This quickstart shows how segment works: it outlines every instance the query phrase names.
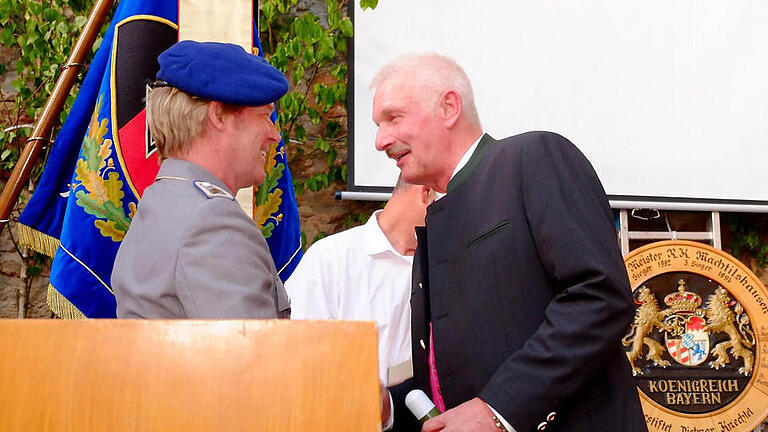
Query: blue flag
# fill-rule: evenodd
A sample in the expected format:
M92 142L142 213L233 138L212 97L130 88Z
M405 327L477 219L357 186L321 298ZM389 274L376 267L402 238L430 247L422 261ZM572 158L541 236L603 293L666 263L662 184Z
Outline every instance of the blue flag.
M292 177L288 167L285 144L282 138L279 143L271 148L267 156L266 179L264 183L260 185L255 195L254 212L254 219L261 228L266 239L281 280L285 282L292 273L302 256L299 215L294 191ZM263 58L263 54L257 30L254 26L254 47ZM271 118L273 122L277 122L277 113L273 112ZM270 164L274 159L274 164Z
M73 106L54 143L38 187L20 217L19 234L21 243L54 257L48 291L48 303L55 314L63 318L115 318L116 303L110 280L115 254L128 228L144 189L152 183L158 169L157 154L147 134L144 106L146 80L153 79L158 69L157 56L178 40L178 2L169 0L122 0L89 69ZM286 280L301 257L299 218L290 173L287 166L283 141L271 149L266 169L267 179L255 195L254 217L261 226L282 279ZM258 33L254 31L254 45L261 55Z

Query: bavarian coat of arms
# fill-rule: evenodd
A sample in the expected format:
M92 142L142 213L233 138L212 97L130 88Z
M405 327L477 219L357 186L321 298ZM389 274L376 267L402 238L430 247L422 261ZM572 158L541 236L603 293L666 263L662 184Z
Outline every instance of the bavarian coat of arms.
M673 360L682 365L690 367L698 366L712 356L709 367L718 369L736 359L741 359L744 365L739 368L739 373L749 376L752 371L754 356L752 351L755 341L749 318L739 303L732 299L724 288L718 287L708 299L706 305L702 307L702 297L685 289L685 281L681 279L678 283L677 291L668 295L663 299L668 308L660 309L655 296L647 287L643 286L638 291L636 302L639 306L636 311L635 318L629 333L621 342L626 346L632 346L626 353L634 375L642 375L643 371L634 362L642 353L644 345L649 349L646 358L653 366L665 368L670 365L670 361L663 358L665 350ZM711 346L711 340L714 333L724 333L728 339ZM664 345L647 335L653 332L663 332Z

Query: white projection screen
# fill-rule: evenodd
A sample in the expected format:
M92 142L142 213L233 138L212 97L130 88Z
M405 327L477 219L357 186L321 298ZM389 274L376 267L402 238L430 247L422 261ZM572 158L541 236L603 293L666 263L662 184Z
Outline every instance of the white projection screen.
M389 192L398 174L395 164L374 149L376 127L371 118L373 92L368 87L376 71L386 62L406 53L435 52L454 57L464 68L472 81L483 128L498 139L531 130L548 130L562 134L576 144L592 162L603 183L614 207L630 207L642 203L656 203L659 209L670 203L692 203L702 209L768 212L768 0L577 0L479 0L381 0L374 10L361 11L358 1L350 2L356 31L350 56L350 93L348 190L356 192Z

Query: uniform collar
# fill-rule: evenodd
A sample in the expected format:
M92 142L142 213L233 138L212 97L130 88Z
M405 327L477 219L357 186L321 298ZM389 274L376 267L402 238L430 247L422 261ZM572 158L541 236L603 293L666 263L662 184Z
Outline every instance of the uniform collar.
M158 172L157 177L163 176L172 177L178 177L192 181L201 181L210 183L224 189L234 195L232 191L217 177L209 171L202 167L194 163L181 159L169 158L164 160Z
M370 256L388 252L393 254L406 260L410 259L410 257L403 256L394 248L382 230L378 222L377 216L383 211L381 210L376 210L370 217L367 223L363 225L364 237L363 249L366 254Z

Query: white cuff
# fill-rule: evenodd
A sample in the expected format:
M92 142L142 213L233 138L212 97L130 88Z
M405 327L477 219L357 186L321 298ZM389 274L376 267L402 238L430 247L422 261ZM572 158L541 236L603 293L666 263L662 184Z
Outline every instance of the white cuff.
M518 432L492 407L488 404L486 402L486 404L496 417L502 424L506 429L509 432Z

